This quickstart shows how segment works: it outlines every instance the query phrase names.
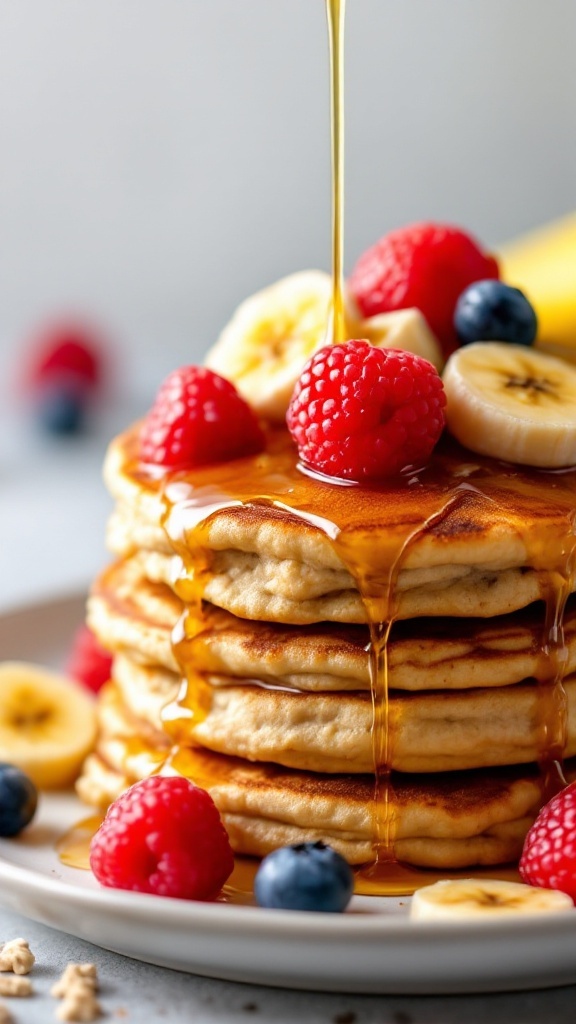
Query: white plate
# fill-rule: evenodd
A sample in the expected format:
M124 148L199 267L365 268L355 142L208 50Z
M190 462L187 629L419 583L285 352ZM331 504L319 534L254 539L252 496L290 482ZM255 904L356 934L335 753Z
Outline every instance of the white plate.
M0 840L0 902L33 919L103 947L144 961L216 978L314 990L406 994L462 993L546 987L576 983L576 913L462 924L409 921L406 901L355 897L346 915L330 915L273 911L244 906L188 902L102 889L88 873L63 866L56 855L55 842L65 829L87 813L73 796L45 796L34 824L17 840ZM81 617L81 601L67 600L30 608L0 618L0 657L21 658L55 664L68 642L74 625Z

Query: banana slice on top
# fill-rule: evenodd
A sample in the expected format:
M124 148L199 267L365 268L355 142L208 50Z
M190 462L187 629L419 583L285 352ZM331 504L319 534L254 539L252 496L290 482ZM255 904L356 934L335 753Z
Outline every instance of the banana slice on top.
M444 880L416 891L412 899L410 913L411 919L443 921L474 918L488 919L504 915L533 914L574 911L574 905L570 897L563 892L539 888L516 882L492 879L471 879Z
M442 376L447 399L447 424L450 431L464 446L475 452L513 462L541 468L558 468L576 465L576 368L562 360L527 347L501 342L479 342L459 348L449 359Z
M95 702L92 696L77 683L32 664L17 662L0 662L0 760L15 765L25 772L40 789L63 788L73 783L84 759L94 745L96 734Z
M377 315L369 318L349 321L350 337L366 338L375 347L400 349L411 352L431 362L440 373L444 365L444 359L441 347L422 313L415 307Z
M205 365L234 383L240 393L260 416L278 422L283 421L296 382L307 360L326 343L332 298L332 283L330 275L318 270L309 270L290 275L245 300L238 308L205 359Z
M205 365L234 383L238 390L258 415L274 422L283 422L296 383L305 364L316 351L331 340L332 279L327 273L317 270L307 270L288 276L248 298L240 305L206 357ZM377 347L393 347L410 351L427 359L440 370L443 364L441 348L418 309L407 309L362 319L350 295L344 292L344 304L348 338L365 338Z

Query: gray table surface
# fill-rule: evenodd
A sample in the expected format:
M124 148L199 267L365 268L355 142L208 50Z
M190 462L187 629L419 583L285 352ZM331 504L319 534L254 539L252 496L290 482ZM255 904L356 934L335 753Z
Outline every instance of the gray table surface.
M206 979L144 964L103 950L28 920L13 912L0 910L0 940L21 936L28 940L37 960L31 976L35 993L29 998L8 1000L15 1024L43 1024L55 1019L56 1001L48 992L68 962L93 962L97 964L101 985L100 997L106 1016L101 1020L125 1021L129 1024L184 1024L189 1021L204 1024L296 1024L459 1024L573 1024L576 1017L576 987L515 994L439 997L333 995L266 988Z
M203 1024L246 1024L272 1021L276 1024L472 1024L562 1024L576 1020L576 987L519 994L441 997L393 997L329 995L269 989L200 978L136 962L22 918L14 912L0 909L0 942L21 935L28 940L38 960L32 976L35 993L32 998L9 1000L15 1024L38 1024L55 1020L56 1002L48 992L67 962L93 961L98 965L102 986L101 1000L108 1019L134 1024L199 1022ZM11 424L10 432L0 431L0 533L4 539L0 577L0 613L57 595L82 591L105 558L103 542L104 524L110 503L100 482L100 466L107 437L130 418L127 410L114 410L88 438L55 445Z

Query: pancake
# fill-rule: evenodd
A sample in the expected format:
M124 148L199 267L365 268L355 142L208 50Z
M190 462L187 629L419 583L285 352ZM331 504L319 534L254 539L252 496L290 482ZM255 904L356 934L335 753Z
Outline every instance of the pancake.
M565 572L567 536L573 535L576 474L557 474L552 487L549 474L521 469L471 455L452 444L438 451L429 467L403 483L380 488L338 486L307 477L297 469L294 449L285 431L271 432L266 454L193 471L191 478L179 473L165 487L135 461L138 431L134 428L112 443L105 465L106 481L119 506L108 539L118 556L153 553L153 565L145 574L168 580L170 559L157 558L176 548L186 564L191 558L202 573L204 599L243 618L301 624L325 621L363 623L394 596L394 615L398 618L438 615L488 617L514 611L548 595L551 572Z
M198 750L185 752L177 763L178 770L210 792L218 806L236 852L261 856L284 844L322 839L338 849L353 865L371 861L373 845L373 777L369 775L327 775L284 769L268 764L252 765L239 759ZM541 801L541 783L536 769L524 766L517 769L499 769L431 775L393 775L396 852L401 861L423 867L457 868L510 862L519 856L524 836ZM105 807L112 796L159 768L159 754L152 741L136 750L130 747L135 725L112 690L105 695L109 726L108 736L87 763L79 793L91 803Z
M205 581L204 596L206 600L240 617L303 625L326 621L357 624L367 622L366 609L356 583L346 568L310 564L288 557L273 557L260 551L230 549L212 551L209 578ZM429 569L400 570L395 586L398 604L395 617L402 619L423 616L492 616L504 614L544 598L546 587L545 576L525 565L496 569L488 565L478 567L446 564ZM158 548L141 547L134 553L134 538L139 534L125 509L112 518L108 534L108 548L120 558L131 556L141 563L143 575L153 581L171 584L174 579L173 554ZM231 543L260 543L263 534L235 538L235 522L231 519L211 531L210 539L213 544L225 533Z
M113 652L129 651L133 658L145 664L161 665L174 672L179 673L179 666L172 649L171 634L183 611L182 601L165 584L155 584L145 578L130 560L109 567L93 584L87 604L87 623L106 648Z
M276 559L251 552L227 550L211 552L210 573L203 591L205 600L240 617L286 624L308 625L324 621L358 624L367 622L367 611L361 595L347 571L313 567L293 559ZM455 566L444 566L434 571L401 571L396 587L398 620L424 616L493 616L506 614L543 598L546 588L545 576L526 567L496 571ZM173 558L155 551L142 550L133 556L141 564L144 575L153 581L171 584L174 578ZM110 550L122 557L128 554L112 540ZM421 582L423 576L434 578Z
M184 708L179 722L177 707L170 707L169 722L179 744L194 745L254 761L268 761L288 767L317 772L359 774L373 772L372 703L369 693L306 694L249 685L231 685L220 688L209 687L202 694L206 707L199 725L192 723ZM537 760L543 731L542 695L536 683L497 689L402 694L393 690L389 703L389 767L400 772L438 772L524 763ZM115 658L113 675L126 708L137 718L141 718L159 731L163 729L163 707L177 696L178 678L170 673L165 676L165 689L158 686L159 671L142 668L123 656ZM565 756L576 755L576 674L565 681L567 708Z
M205 673L212 685L230 685L242 680L256 680L306 692L370 690L369 633L366 627L323 623L316 626L296 627L243 620L205 603L201 633L194 638L194 663L197 671ZM391 688L410 691L506 686L537 675L540 669L540 645L543 632L544 608L538 604L512 616L483 620L421 620L396 624L387 648ZM143 575L138 560L128 559L110 566L95 582L88 605L89 624L107 648L128 653L133 660L180 672L171 646L171 632L182 614L183 604L167 585L152 583ZM565 672L576 672L576 598L568 605L564 619Z
M266 451L252 457L186 471L167 471L138 462L138 426L113 441L105 465L106 480L116 503L107 539L118 561L96 580L89 603L89 624L114 655L113 680L99 697L100 737L78 785L82 797L102 806L133 781L158 771L179 771L212 792L236 851L260 855L286 843L324 838L356 865L374 860L376 841L393 821L392 845L385 852L411 864L449 869L514 860L544 793L536 762L548 763L576 751L576 599L565 603L576 587L576 472L547 473L474 456L450 441L442 442L425 468L377 486L344 486L303 472L285 430L268 431ZM387 801L375 800L375 774L391 800L391 817L382 811Z

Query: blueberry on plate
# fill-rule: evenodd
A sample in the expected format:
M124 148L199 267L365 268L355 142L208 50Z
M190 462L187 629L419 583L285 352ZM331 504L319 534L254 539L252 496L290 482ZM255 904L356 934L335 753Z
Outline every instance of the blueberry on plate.
M85 425L87 406L87 395L85 389L77 384L75 380L64 378L55 377L38 389L35 399L36 405L35 415L39 426L47 433L60 436L77 434L83 431Z
M255 881L255 895L257 903L262 907L282 909L330 912L342 912L351 900L354 884L353 873L347 861L329 846L320 841L315 843L305 843L279 848L264 858L258 870Z
M537 329L537 319L534 309L522 291L497 280L482 280L471 284L458 298L454 316L454 325L460 344L464 345L484 340L503 341L528 346L532 344L535 338Z
M16 835L28 825L34 816L37 805L37 789L25 773L12 764L0 763L0 837L11 837Z

